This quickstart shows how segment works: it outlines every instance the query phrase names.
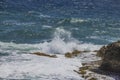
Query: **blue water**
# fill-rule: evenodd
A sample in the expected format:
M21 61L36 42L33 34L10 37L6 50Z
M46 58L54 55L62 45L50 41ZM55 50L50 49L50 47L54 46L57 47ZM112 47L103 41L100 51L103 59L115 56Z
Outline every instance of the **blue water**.
M80 41L87 43L104 44L110 43L110 42L119 40L120 28L120 19L119 15L120 9L119 11L120 6L119 5L120 1L108 0L99 1L91 0L86 1L86 0L81 1L77 0L70 0L72 1L66 0L57 0L59 1L51 0L39 0L41 1L33 0L19 0L21 1L13 0L3 0L2 2L1 0L0 13L0 41L6 42L25 43L38 43L44 40L50 40L52 37L53 32L54 32L56 27L61 27L71 32L73 37L74 37ZM44 25L49 26L51 26L51 28L43 28ZM73 19L77 21L72 23ZM81 20L83 21L78 21Z
M120 2L119 0L0 0L0 54L2 57L1 62L1 64L4 58L5 57L10 55L8 54L14 54L15 57L17 55L13 53L28 53L36 50L37 51L54 52L52 53L67 52L68 50L72 50L75 48L79 49L78 46L80 44L85 44L84 46L85 48L87 43L89 47L90 47L94 45L105 45L112 42L119 40L120 40L120 4L119 6ZM56 45L58 45L58 48L56 48ZM56 51L60 48L62 48L58 51ZM4 61L7 61L6 57ZM75 44L71 44L71 43L71 42Z

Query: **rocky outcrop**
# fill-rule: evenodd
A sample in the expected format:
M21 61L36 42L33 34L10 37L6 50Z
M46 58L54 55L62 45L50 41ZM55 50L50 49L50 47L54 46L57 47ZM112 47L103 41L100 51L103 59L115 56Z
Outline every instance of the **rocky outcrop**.
M53 58L57 58L57 56L56 55L52 55L44 53L38 52L33 52L35 53L31 53L39 56L43 56Z
M73 50L74 51L65 53L65 57L69 58L73 58L78 56L80 53L85 53L92 52L94 51L85 51Z
M101 57L102 58L102 62L100 66L100 69L110 71L120 72L120 41L118 41L113 43L106 45L108 46L103 46L97 53L97 55Z

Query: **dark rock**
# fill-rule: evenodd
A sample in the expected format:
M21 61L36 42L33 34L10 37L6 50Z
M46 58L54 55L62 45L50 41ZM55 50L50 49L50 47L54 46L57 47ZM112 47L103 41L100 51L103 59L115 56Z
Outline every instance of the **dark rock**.
M72 70L75 72L79 74L84 75L87 73L86 70L78 70L80 71Z
M89 79L87 80L98 80L98 79L93 77Z
M94 50L93 52L98 52L98 50Z
M73 57L74 56L76 56L81 53L81 51L75 50L72 52Z
M69 52L65 53L65 57L70 58L76 57L81 53L86 53L93 52L95 51L86 51L88 50L81 51L77 50L73 50L73 52Z
M104 45L98 52L97 50L97 56L102 57L104 56L106 48Z
M110 71L120 72L120 41L116 42L106 45L108 46L103 46L97 53L97 55L101 57L102 58L102 62L100 66L100 69Z
M56 55L52 55L44 53L38 52L33 52L35 53L31 53L39 56L42 56L54 58L58 58L57 57Z
M66 54L65 52L65 57L70 58L72 58L73 57L71 53L67 52Z
M79 70L87 70L91 67L89 66L82 66L84 67L80 67Z

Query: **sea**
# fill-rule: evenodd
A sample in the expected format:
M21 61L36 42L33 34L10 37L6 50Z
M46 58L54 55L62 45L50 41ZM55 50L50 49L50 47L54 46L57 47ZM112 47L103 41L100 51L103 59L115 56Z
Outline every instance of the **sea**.
M80 75L74 72L73 70L77 70L82 66L81 63L85 61L87 61L98 60L96 59L91 58L92 55L88 55L86 60L82 55L82 59L81 57L73 58L69 59L64 57L64 53L71 52L75 50L86 51L91 51L98 50L104 45L120 40L120 0L0 0L0 80L84 80ZM40 56L35 55L30 53L34 53L35 52L40 52L48 54L54 54L58 56L58 58L51 58Z

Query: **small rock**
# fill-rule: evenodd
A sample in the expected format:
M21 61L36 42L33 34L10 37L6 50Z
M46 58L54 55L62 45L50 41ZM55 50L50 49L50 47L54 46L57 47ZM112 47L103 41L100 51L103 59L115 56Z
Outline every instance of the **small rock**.
M89 66L82 66L84 67L80 67L79 70L87 70L91 67Z
M80 70L80 74L85 74L88 73L84 70Z
M82 51L75 50L74 51L70 53L70 52L65 53L65 57L70 58L72 58L78 56L81 52Z
M65 57L70 58L72 58L73 57L71 53L67 52L66 54L65 52Z
M91 78L88 80L99 80L96 78Z
M78 70L80 71L72 70L75 72L79 74L83 75L87 73L85 70Z
M51 55L44 53L38 52L34 52L36 53L31 53L39 56L42 56L54 58L58 58L57 57L56 55Z

